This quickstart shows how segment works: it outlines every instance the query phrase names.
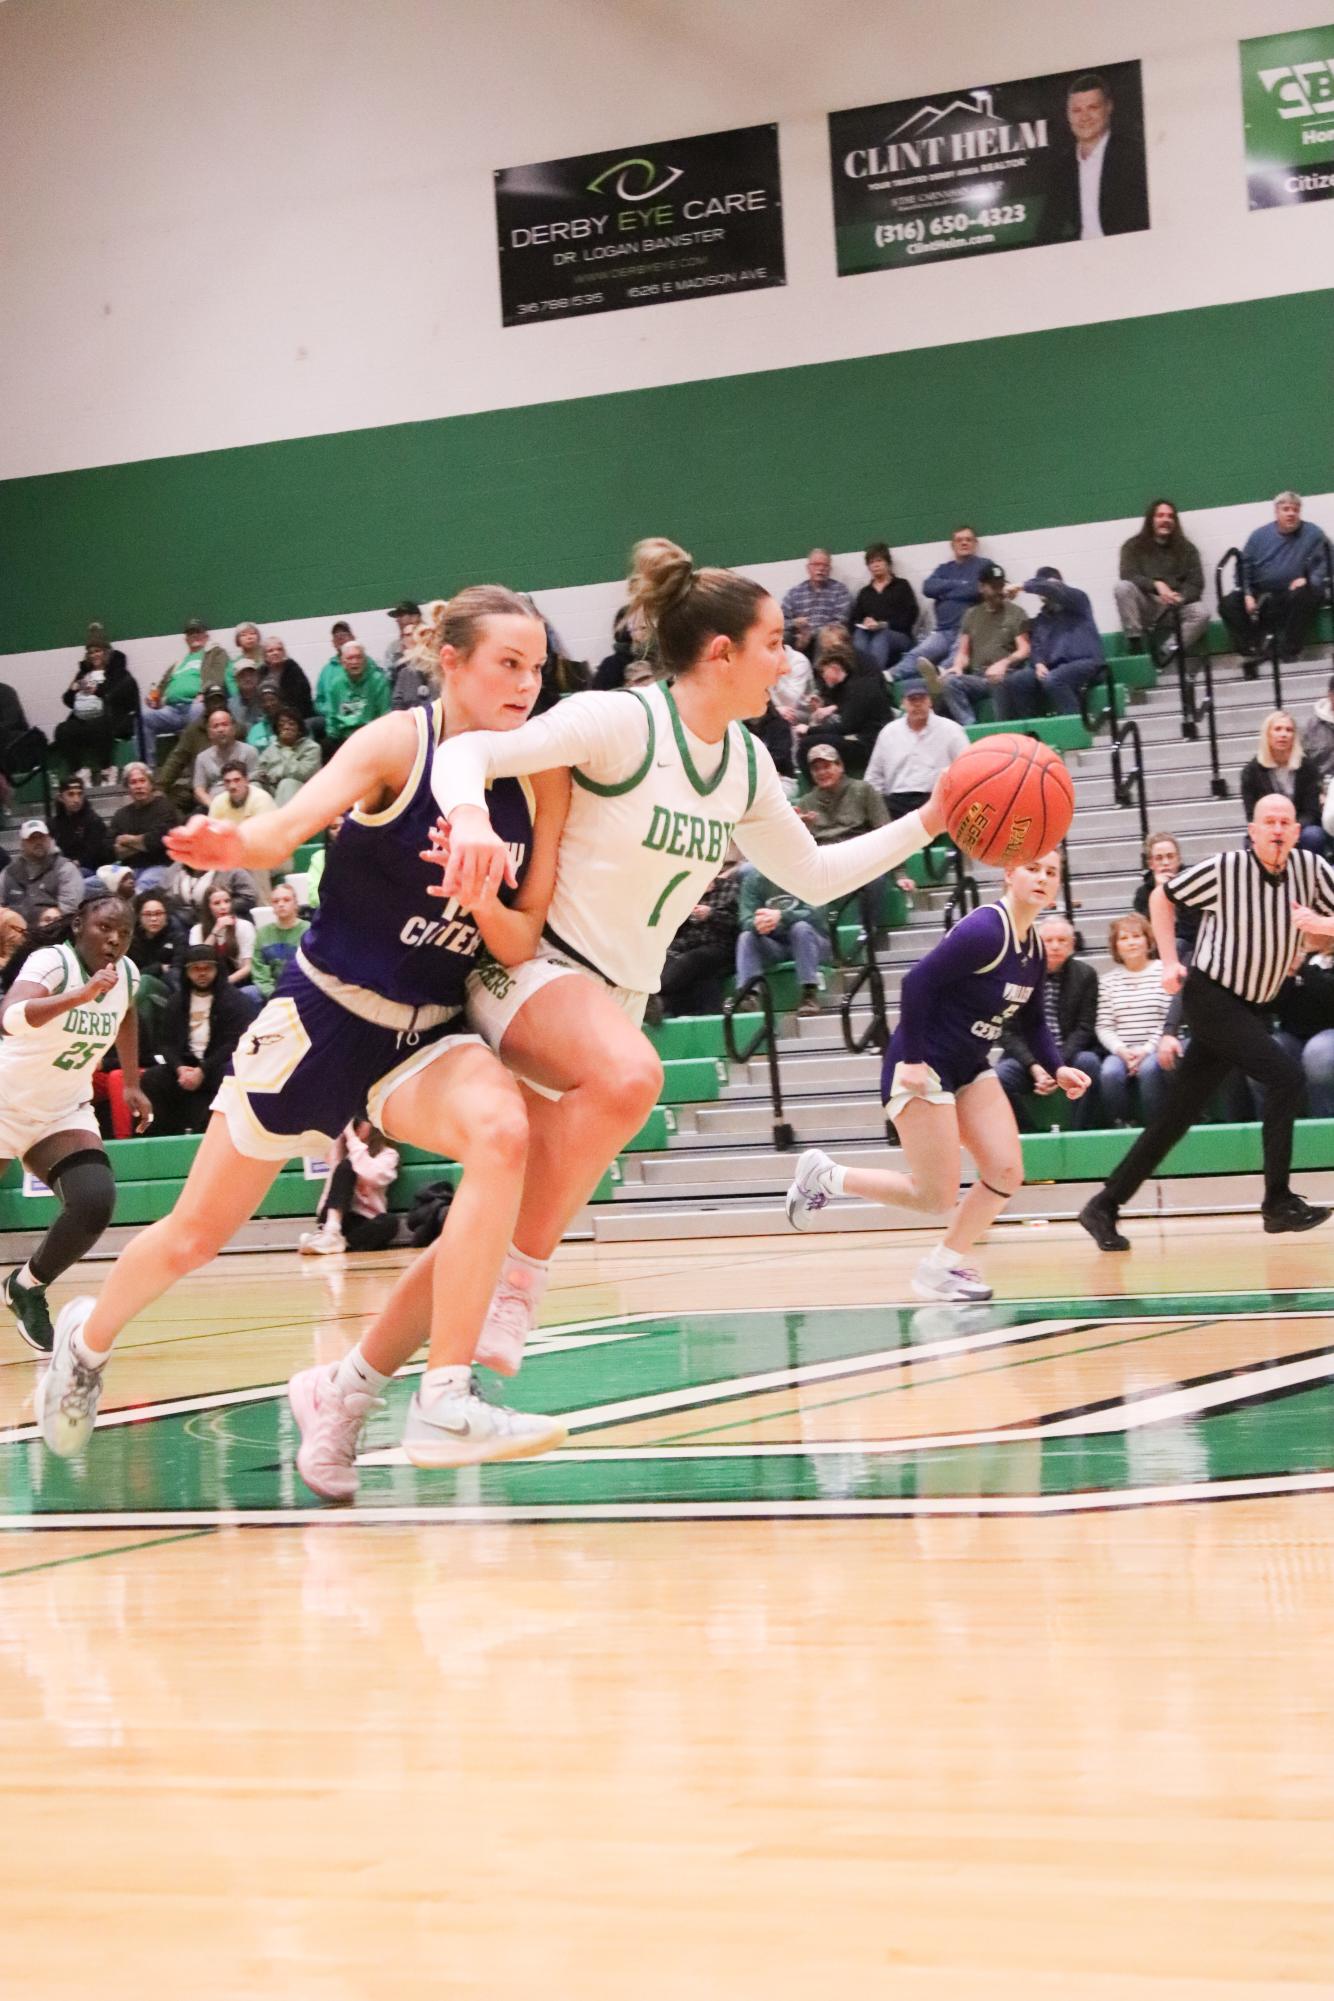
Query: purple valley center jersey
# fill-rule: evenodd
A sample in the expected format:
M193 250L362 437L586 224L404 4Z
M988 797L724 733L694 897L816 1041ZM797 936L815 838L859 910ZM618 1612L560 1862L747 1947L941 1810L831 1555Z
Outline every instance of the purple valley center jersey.
M409 1007L463 1006L466 978L476 962L482 944L475 920L455 904L427 894L441 879L440 869L419 859L439 812L431 787L432 756L444 728L440 702L411 711L419 732L413 769L399 798L379 813L349 812L329 853L316 914L301 943L301 954L316 970ZM500 779L490 787L488 805L493 825L510 850L521 887L532 854L533 790L525 779ZM504 887L501 898L510 903L517 892Z
M1023 945L1018 943L1009 906L1003 902L981 907L962 919L903 979L900 1019L885 1053L882 1090L887 1094L897 1063L927 1063L937 1072L945 1089L955 1091L984 1071L1006 1025L1013 1019L1039 1061L1054 1074L1061 1060L1045 1020L1041 1001L1046 956L1034 925Z

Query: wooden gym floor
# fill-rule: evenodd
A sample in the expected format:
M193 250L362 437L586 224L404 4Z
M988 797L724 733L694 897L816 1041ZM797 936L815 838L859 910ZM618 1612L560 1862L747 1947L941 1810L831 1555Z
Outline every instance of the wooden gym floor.
M1 1992L52 2000L281 1995L309 2001L542 1993L645 2001L814 1995L1181 2001L1334 1995L1334 1358L1330 1235L1266 1239L1250 1221L1184 1225L1132 1224L1134 1254L1104 1259L1073 1229L1004 1228L987 1250L999 1306L961 1314L904 1304L923 1237L861 1235L567 1250L514 1400L572 1413L571 1447L553 1459L456 1475L414 1473L395 1448L407 1382L368 1434L360 1505L328 1510L300 1487L280 1385L291 1368L349 1345L383 1294L393 1259L224 1258L134 1326L112 1368L102 1424L82 1467L49 1462L31 1437L32 1358L0 1328Z

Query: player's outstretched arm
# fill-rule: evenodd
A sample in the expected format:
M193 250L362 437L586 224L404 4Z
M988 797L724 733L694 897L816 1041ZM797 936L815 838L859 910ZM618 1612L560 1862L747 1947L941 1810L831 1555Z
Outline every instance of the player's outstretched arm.
M281 807L240 824L211 821L199 814L163 838L171 858L197 868L269 869L280 865L296 848L361 801L377 809L385 797L397 795L406 783L416 755L418 738L412 712L403 711L380 718L357 731L336 753L332 760Z
M812 906L830 903L893 869L944 831L943 780L938 780L929 800L920 810L848 840L819 847L787 800L768 751L756 743L757 783L753 805L736 829L736 844L764 875Z

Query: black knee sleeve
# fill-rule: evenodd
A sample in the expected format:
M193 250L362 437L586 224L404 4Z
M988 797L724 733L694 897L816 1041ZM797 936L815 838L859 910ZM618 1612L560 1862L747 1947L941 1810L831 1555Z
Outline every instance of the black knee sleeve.
M111 1222L115 1204L115 1183L108 1158L99 1148L86 1148L66 1156L49 1170L49 1181L59 1199L62 1209L29 1262L34 1275L42 1285L49 1285L90 1250Z

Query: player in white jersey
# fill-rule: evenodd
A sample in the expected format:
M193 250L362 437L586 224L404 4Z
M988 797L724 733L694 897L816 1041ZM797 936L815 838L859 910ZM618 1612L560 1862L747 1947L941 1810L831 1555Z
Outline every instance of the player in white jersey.
M0 1167L17 1158L57 1195L61 1211L25 1265L7 1275L1 1293L28 1345L44 1353L52 1348L53 1329L46 1298L48 1287L91 1249L112 1219L115 1184L92 1107L92 1075L107 1050L115 1044L137 1132L147 1128L152 1112L139 1084L137 1016L133 1005L139 974L126 955L134 921L128 904L101 892L87 899L73 918L72 943L38 948L23 964L0 1017Z
M570 766L574 782L540 956L519 968L482 967L469 981L471 1022L522 1078L561 1097L529 1098L529 1166L513 1244L477 1352L477 1361L513 1374L536 1313L550 1257L571 1219L656 1101L662 1066L640 1028L645 1000L657 988L669 940L722 867L731 840L769 877L810 904L827 904L895 867L944 829L937 795L918 812L837 845L819 847L790 806L767 749L743 725L763 711L771 688L787 669L780 607L762 586L721 569L699 570L675 544L657 539L636 546L630 602L653 635L668 682L625 692L578 694L515 731L476 733L439 749L432 782L449 829L437 834L445 897L483 898L506 879L507 858L485 812L485 785L500 777Z

